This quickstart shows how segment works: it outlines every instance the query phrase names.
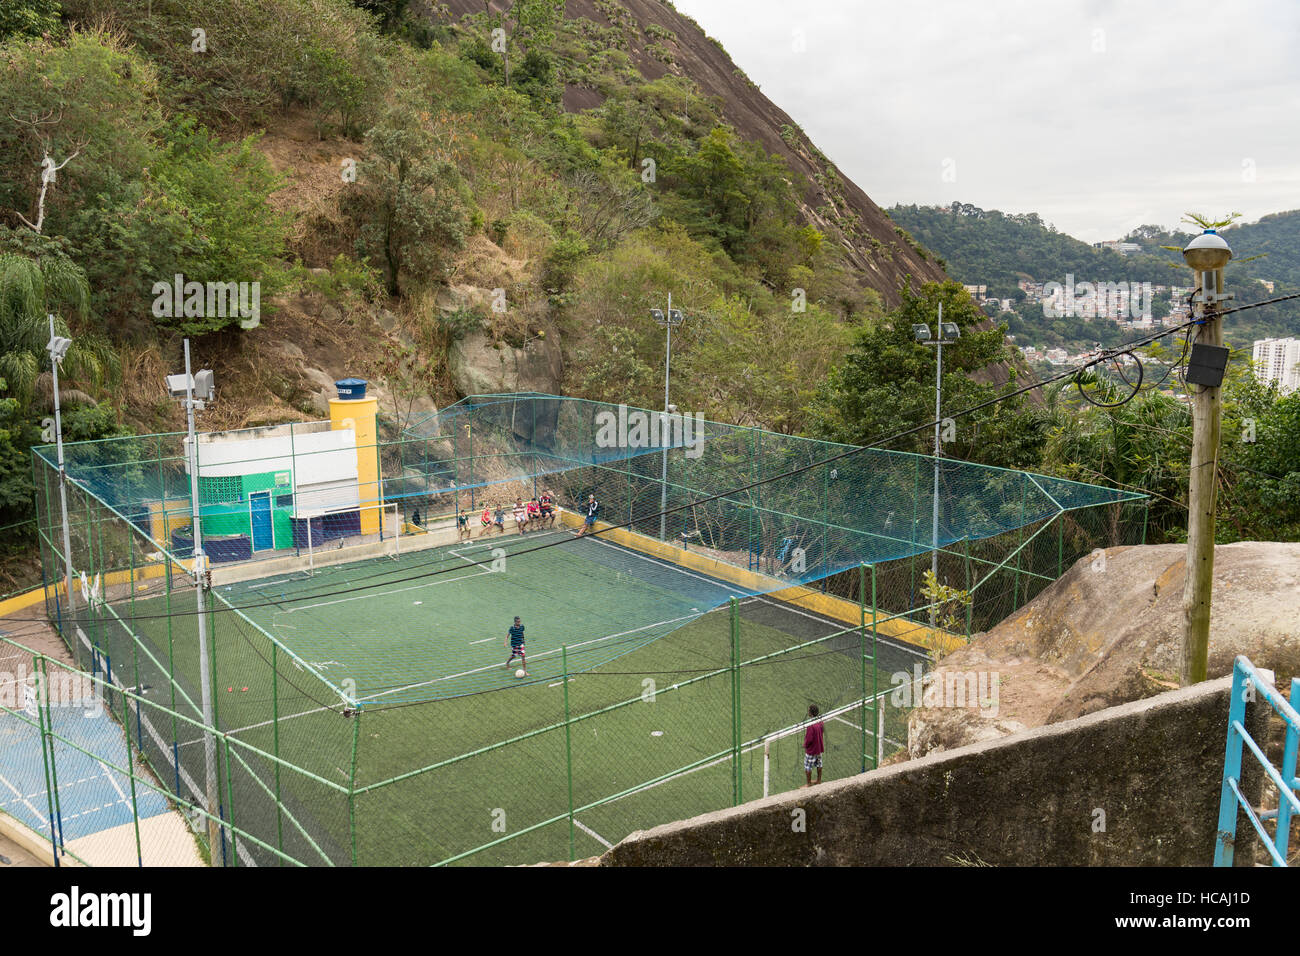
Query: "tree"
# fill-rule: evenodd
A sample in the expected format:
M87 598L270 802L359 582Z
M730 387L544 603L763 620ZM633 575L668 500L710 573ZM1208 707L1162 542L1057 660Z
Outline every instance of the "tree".
M62 243L29 234L25 236L4 230L0 234L0 376L4 381L3 390L24 405L31 401L43 366L49 365L45 347L49 339L48 313L55 312L56 332L66 336L70 333L61 313L65 310L75 314L85 314L90 292L84 272L69 258ZM91 351L75 342L64 360L70 377L99 374L100 365Z
M680 173L684 194L697 202L702 215L704 228L717 239L728 252L737 251L745 237L749 199L745 189L744 166L732 147L732 135L728 129L718 125L703 139L694 155L682 157Z
M1281 397L1274 386L1265 386L1249 374L1225 387L1223 442L1220 464L1221 482L1219 499L1222 517L1216 528L1217 541L1248 540L1300 540L1300 391Z
M357 184L345 198L345 207L361 224L357 245L359 255L374 257L381 265L389 295L400 295L404 278L420 284L442 279L451 254L464 246L466 222L466 191L451 157L445 117L434 116L407 98L388 111L378 125L367 133L370 158L360 166Z
M935 325L939 302L943 303L943 320L957 323L962 333L956 344L943 347L943 410L945 414L976 404L994 395L993 387L976 381L972 376L994 365L1011 362L1011 351L1004 341L1005 327L976 328L988 320L959 283L928 283L918 292L906 289L902 305L882 320L862 326L843 363L830 374L811 409L814 430L823 438L855 444L866 444L931 421L934 414L935 347L918 344L912 333L913 324ZM996 433L1014 431L1007 423L1019 406L1008 401L957 421L954 438L944 446L946 456L982 461L997 453ZM891 443L886 447L926 453L932 449L933 433L927 427Z
M30 36L37 37L57 30L60 23L60 6L57 0L7 0L0 8L0 43L14 36Z

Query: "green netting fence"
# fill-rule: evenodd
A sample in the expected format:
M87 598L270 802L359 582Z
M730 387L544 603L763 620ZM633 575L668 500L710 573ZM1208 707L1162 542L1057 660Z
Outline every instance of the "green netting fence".
M904 746L916 686L937 656L1016 611L1082 556L1143 539L1145 500L1111 489L940 459L836 445L710 422L670 422L667 436L635 431L659 414L538 395L476 396L376 445L381 502L396 519L368 537L343 518L324 546L294 533L259 555L228 549L196 580L192 572L192 511L183 435L162 435L67 445L67 482L60 482L51 447L33 455L48 619L59 629L79 673L99 689L131 755L121 772L185 820L206 859L224 865L504 864L592 856L631 832L803 784L803 736L809 705L820 707L826 728L825 780L861 773ZM247 491L200 475L201 522L247 509ZM510 522L512 503L548 492L562 505L556 523L522 535ZM531 627L526 678L502 665L504 628L521 609ZM601 503L592 534L575 539L591 494ZM481 527L479 513L505 505L507 528ZM206 631L208 686L201 680L199 618ZM47 745L41 775L55 776L59 751ZM293 443L313 428L295 425L277 434ZM249 459L242 471L260 474L280 466ZM293 472L316 451L289 451Z

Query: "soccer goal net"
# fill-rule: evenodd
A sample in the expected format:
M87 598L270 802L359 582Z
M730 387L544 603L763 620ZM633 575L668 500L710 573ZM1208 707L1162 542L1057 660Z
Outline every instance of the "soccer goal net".
M396 561L400 556L403 519L399 505L395 503L372 505L364 509L312 509L296 512L292 519L295 545L306 560L305 569L308 574L314 574L318 568L372 558L388 558ZM368 523L365 519L366 511L372 516Z

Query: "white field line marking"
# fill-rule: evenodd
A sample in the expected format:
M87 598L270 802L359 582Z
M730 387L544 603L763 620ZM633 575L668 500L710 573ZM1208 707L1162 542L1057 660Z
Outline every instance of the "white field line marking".
M368 700L372 701L382 697L432 685L442 681L458 678L496 669L499 665L493 664L456 674L448 675L430 680L388 689L369 696L357 698L358 703ZM626 636L643 630L669 624L696 619L702 614L691 614L650 624L624 632L620 632L570 646L572 648L582 647L619 637ZM636 553L628 550L627 553L652 563L718 586L715 581L682 569ZM267 720L230 731L232 735L271 725L275 720ZM281 720L318 713L332 709L328 707L318 707L295 714L281 716ZM534 655L534 659L551 656L559 652L559 648L547 651L539 652ZM276 610L275 615L290 613L294 610L303 610L326 605L318 604L292 609L288 611ZM490 547L488 544L475 543L467 546L466 550ZM474 562L454 548L447 550L464 560ZM451 580L459 580L485 573L494 573L489 569ZM620 551L627 550L597 539L600 543ZM366 597L397 593L397 591L385 591L378 595L364 595ZM489 638L481 641L471 642L475 644L484 643L495 639ZM283 625L277 621L273 621L273 625L277 628L289 625ZM180 746L185 746L196 741L191 741ZM420 587L431 586L427 584L415 586ZM355 600L359 598L349 598L344 600ZM432 582L436 584L445 582ZM753 597L746 600L754 600Z
M614 544L596 536L595 540L599 543L661 567L706 582L727 591L726 585L715 580L684 569L677 565L644 555L639 554L633 550ZM783 610L821 622L830 624L840 622L829 622L819 615L813 614L787 603L774 601L760 594L750 596L748 600L761 601ZM922 658L928 658L928 653L918 650L910 645L877 635L877 641Z
M101 768L103 772L103 776L107 778L113 787L117 791L119 798L119 802L129 802L129 799L117 781L113 778L107 765L101 760L96 757L96 762ZM128 747L128 760L130 759Z
M203 792L185 767L172 766L173 770L189 789L194 798L193 802L201 807L204 802ZM144 714L138 714L142 727L148 729L150 736L162 752L167 753L169 748L150 720ZM238 844L237 851L240 858L246 865L255 866L256 862L243 844ZM76 632L88 649L93 647L79 627ZM115 677L112 684L120 690L122 686ZM126 734L129 753L130 739L129 731L124 731ZM177 743L177 752L184 745ZM149 787L157 794L160 790Z
M599 834L584 824L575 817L572 822L580 829L596 840L608 849L612 848L613 844L608 841Z
M247 590L260 591L269 588L273 588L284 584L297 583L300 579L288 578L259 583L255 587L251 587Z
M629 797L633 797L666 783L678 780L689 775L718 765L732 759L732 754L727 753L708 763L668 777L664 779L632 791L602 805L607 805ZM768 743L795 735L808 725L804 722L798 725L768 734L740 748L741 755L755 751ZM886 691L877 695L876 699L880 699L892 691ZM848 709L863 705L861 701L848 706Z
M837 716L831 719L837 720L848 725L861 734L862 728L858 725L856 725ZM904 747L905 745L886 736L882 739L889 743L894 744L900 747ZM873 730L867 729L867 735L873 738L876 736Z
M495 638L487 638L481 640L470 642L470 646L484 643L495 640Z
M807 612L787 603L774 601L759 594L754 599L773 605L784 611L788 611L803 616L811 618L822 623L826 623L825 619L818 615ZM929 654L910 645L892 640L886 637L881 637L877 632L876 639L879 642L922 658L929 659ZM854 625L844 623L845 628L856 629Z
M500 668L500 664L493 664L404 686L385 690L372 695L357 698L358 702L376 699L390 694L399 693L419 687L431 686L440 682L493 670ZM629 635L667 624L697 619L701 614L691 614L661 621L567 646L571 650L608 641L612 639ZM538 652L533 655L535 660L560 653L562 648L555 648L550 650Z
M617 545L602 539L597 535L593 538L597 543L668 570L702 581L732 595L736 595L735 591L730 589L725 583L687 570L678 565L637 553L636 551Z
M42 828L48 827L49 822L25 796L6 778L0 774L0 783L2 783L12 791L15 796L33 812L41 823Z
M464 575L458 577L432 581L391 590L385 590L329 601L306 605L297 606L286 610L276 612L286 614L360 600L366 600L386 597L392 595L454 582L481 575L496 573L489 568L475 573Z

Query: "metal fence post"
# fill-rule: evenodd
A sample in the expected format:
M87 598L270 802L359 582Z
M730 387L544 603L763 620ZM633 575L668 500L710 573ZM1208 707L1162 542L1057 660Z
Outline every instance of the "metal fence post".
M968 643L971 638L971 632L973 601L971 590L970 540L968 535L963 538L964 564L965 573L966 609L965 636Z
M131 750L131 739L129 728L128 696L125 690L120 693L122 708L121 722L124 731L126 763L130 787L130 800L133 822L133 827L137 853L137 862L139 867L143 868L143 859L139 820L138 801L135 783L134 762ZM139 719L139 702L136 701L137 718Z
M859 597L860 619L859 633L860 679L860 695L862 712L860 716L861 730L861 771L866 772L867 737L866 722L867 717L866 668L866 565L865 562L859 564ZM879 702L873 701L873 709Z
M877 709L877 727L876 752L873 764L873 769L878 768L883 756L883 711L880 707L878 683L878 670L877 657L878 643L877 620L877 573L875 563L871 567L872 652L872 690L873 700Z
M56 868L60 866L59 851L61 843L61 819L56 806L58 789L53 757L52 728L49 723L48 704L48 684L44 657L32 657L32 670L37 683L37 708L38 726L42 744L42 758L45 781L53 863ZM36 674L38 660L40 664L40 675Z
M280 740L278 696L278 645L273 642L271 648L272 691L273 715L272 723L273 735L273 753L276 759L275 768L275 783L277 830L277 848L282 852L284 851L283 838L283 809L281 787ZM283 859L277 856L277 865L283 865Z
M229 815L229 826L222 829L221 834L222 841L223 863L225 858L225 851L226 831L229 830L229 837L231 845L231 858L236 869L239 865L235 832L235 820L229 736L222 735L224 746L226 777L226 805L222 815L224 821L227 811Z
M1013 612L1018 609L1020 593L1019 588L1022 556L1020 550L1023 540L1024 514L1027 492L1027 475L1022 480L1022 506L1017 531L1016 565L1015 569L1013 601Z
M571 721L569 697L567 659L567 645L562 645L562 671L563 699L565 719L565 746L567 785L568 789L569 843L569 858L571 862L576 859L573 784L573 771L571 745Z
M1063 538L1064 512L1060 512L1056 517L1058 524L1058 567L1057 578L1061 577L1063 572Z
M356 789L356 775L359 741L360 724L362 713L359 709L352 714L353 726L353 736L351 762L349 776L349 784L348 803L351 855L351 862L354 867L358 865L355 803Z
M134 543L135 535L134 530L128 530L130 588L129 609L129 617L134 625L135 619L135 586L136 568ZM143 695L143 684L140 677L139 656L139 643L132 627L126 629L131 640L133 663L133 676L135 693ZM140 701L135 702L138 748L143 754L144 748Z
M737 597L733 596L729 599L731 642L732 701L732 759L733 781L733 805L739 805L742 801L740 741L741 735L740 674L740 641Z

